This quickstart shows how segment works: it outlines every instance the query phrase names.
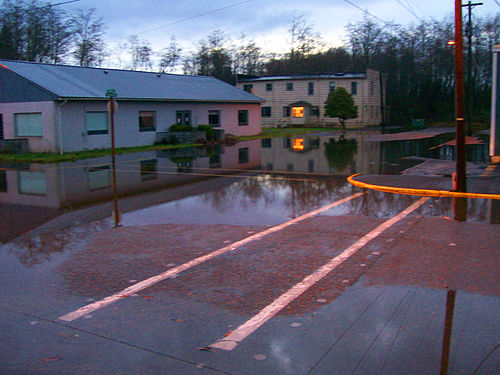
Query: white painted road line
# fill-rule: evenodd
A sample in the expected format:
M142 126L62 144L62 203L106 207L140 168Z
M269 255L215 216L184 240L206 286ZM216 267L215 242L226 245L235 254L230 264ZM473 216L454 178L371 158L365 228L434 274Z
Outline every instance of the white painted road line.
M133 285L123 290L105 298L71 312L60 317L58 319L66 321L72 321L117 301L132 294L136 293L168 278L179 274L193 267L225 253L235 250L239 247L247 244L253 241L258 240L267 235L276 232L296 223L316 215L320 213L347 202L364 194L361 192L352 195L320 208L309 212L296 218L276 226L272 227L212 252L194 259L181 265L170 269L158 275L149 278Z
M238 344L264 324L308 289L319 281L369 242L377 237L386 230L428 201L430 197L425 197L420 199L394 217L386 221L361 238L312 274L309 275L286 292L284 293L263 309L256 315L241 325L227 336L216 341L209 347L229 351L233 350Z

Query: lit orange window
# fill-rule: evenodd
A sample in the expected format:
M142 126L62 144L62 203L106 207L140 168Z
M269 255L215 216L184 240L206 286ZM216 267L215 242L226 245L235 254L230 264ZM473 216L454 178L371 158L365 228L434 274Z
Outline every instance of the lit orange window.
M293 142L292 147L294 151L303 151L304 149L304 139L300 138L296 138L292 140L294 141Z
M294 118L302 118L304 115L304 107L293 107L292 109L292 113Z

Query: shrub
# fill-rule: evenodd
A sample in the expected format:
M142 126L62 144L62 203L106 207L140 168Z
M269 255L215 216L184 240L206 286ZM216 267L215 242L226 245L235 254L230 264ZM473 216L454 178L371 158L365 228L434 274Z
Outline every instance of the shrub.
M200 131L205 131L206 133L206 139L209 140L214 140L215 138L215 131L211 125L198 125L197 130Z
M178 124L174 124L170 126L169 131L172 132L179 132L192 131L193 129L193 127L189 125Z

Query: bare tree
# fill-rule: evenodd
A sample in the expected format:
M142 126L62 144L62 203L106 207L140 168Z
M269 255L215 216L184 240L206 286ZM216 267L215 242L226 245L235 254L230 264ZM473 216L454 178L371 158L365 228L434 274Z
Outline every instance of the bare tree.
M76 15L72 16L70 21L72 26L72 31L74 39L74 49L72 53L77 62L81 66L94 66L99 64L99 61L102 61L102 57L105 46L103 39L105 27L105 25L102 19L95 16L96 9L93 8L86 12L78 10Z
M290 37L290 57L291 59L303 57L322 47L321 36L319 33L314 31L313 24L306 19L304 15L300 15L294 14L289 27Z
M196 53L196 60L197 74L212 76L227 82L233 82L232 65L232 58L229 50L225 46L225 36L223 32L219 30L216 30L209 35L206 40L201 40L198 50Z
M52 7L48 9L48 13L46 27L46 34L48 49L47 54L50 62L56 64L61 62L68 52L71 44L71 33L67 25L67 17L65 13Z
M131 63L131 69L136 70L152 70L152 66L151 57L153 55L153 51L148 41L144 39L140 39L135 35L128 38L128 48L132 58Z
M176 41L175 36L170 37L170 43L168 47L163 49L161 53L159 67L162 72L175 70L175 69L179 62L181 57L182 49L178 45Z
M260 73L263 69L263 64L264 56L261 48L257 46L253 40L247 41L244 40L245 35L242 35L239 45L234 47L233 58L233 67L235 74L239 73L249 75L255 75Z

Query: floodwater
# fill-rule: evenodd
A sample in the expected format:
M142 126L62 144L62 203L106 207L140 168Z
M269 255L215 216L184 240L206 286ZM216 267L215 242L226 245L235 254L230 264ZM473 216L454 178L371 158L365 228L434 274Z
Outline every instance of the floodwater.
M342 198L355 189L346 181L346 177L355 173L368 174L397 174L420 163L427 158L446 159L450 157L450 146L442 145L454 137L452 133L424 139L382 142L373 140L372 133L350 133L346 136L341 134L317 133L300 137L266 139L241 142L233 146L217 146L213 148L183 149L134 153L117 156L116 168L119 203L123 226L168 223L187 223L252 225L256 224L273 225ZM111 157L102 157L73 162L54 164L4 165L0 173L0 210L7 221L14 224L0 227L0 241L4 242L57 217L71 212L67 219L80 222L101 219L110 216L110 208L104 204L112 199ZM414 201L413 197L369 191L361 201L332 209L324 214L331 215L360 214L377 217L390 217ZM486 200L470 200L468 207L468 220L483 222L493 216L491 203ZM451 217L451 199L437 199L422 211L423 215ZM487 161L487 143L468 147L469 159L478 162Z
M438 373L493 373L498 369L499 295L497 250L498 234L489 225L499 208L489 200L468 200L468 224L453 221L452 199L433 197L409 216L360 248L357 253L272 318L230 353L205 347L226 336L269 303L404 209L418 201L419 197L371 191L309 219L254 240L144 289L71 322L60 320L66 314L224 248L264 232L274 226L361 191L345 181L350 174L398 174L430 159L449 159L450 153L445 143L453 138L453 133L419 140L380 141L370 133L320 133L307 136L258 140L207 149L186 149L142 152L117 156L116 171L121 228L112 229L112 173L110 157L47 165L4 165L0 173L0 309L0 373L127 373L138 367L143 374L156 374L168 368L169 373L326 374L371 374ZM469 147L469 160L486 164L486 145Z

